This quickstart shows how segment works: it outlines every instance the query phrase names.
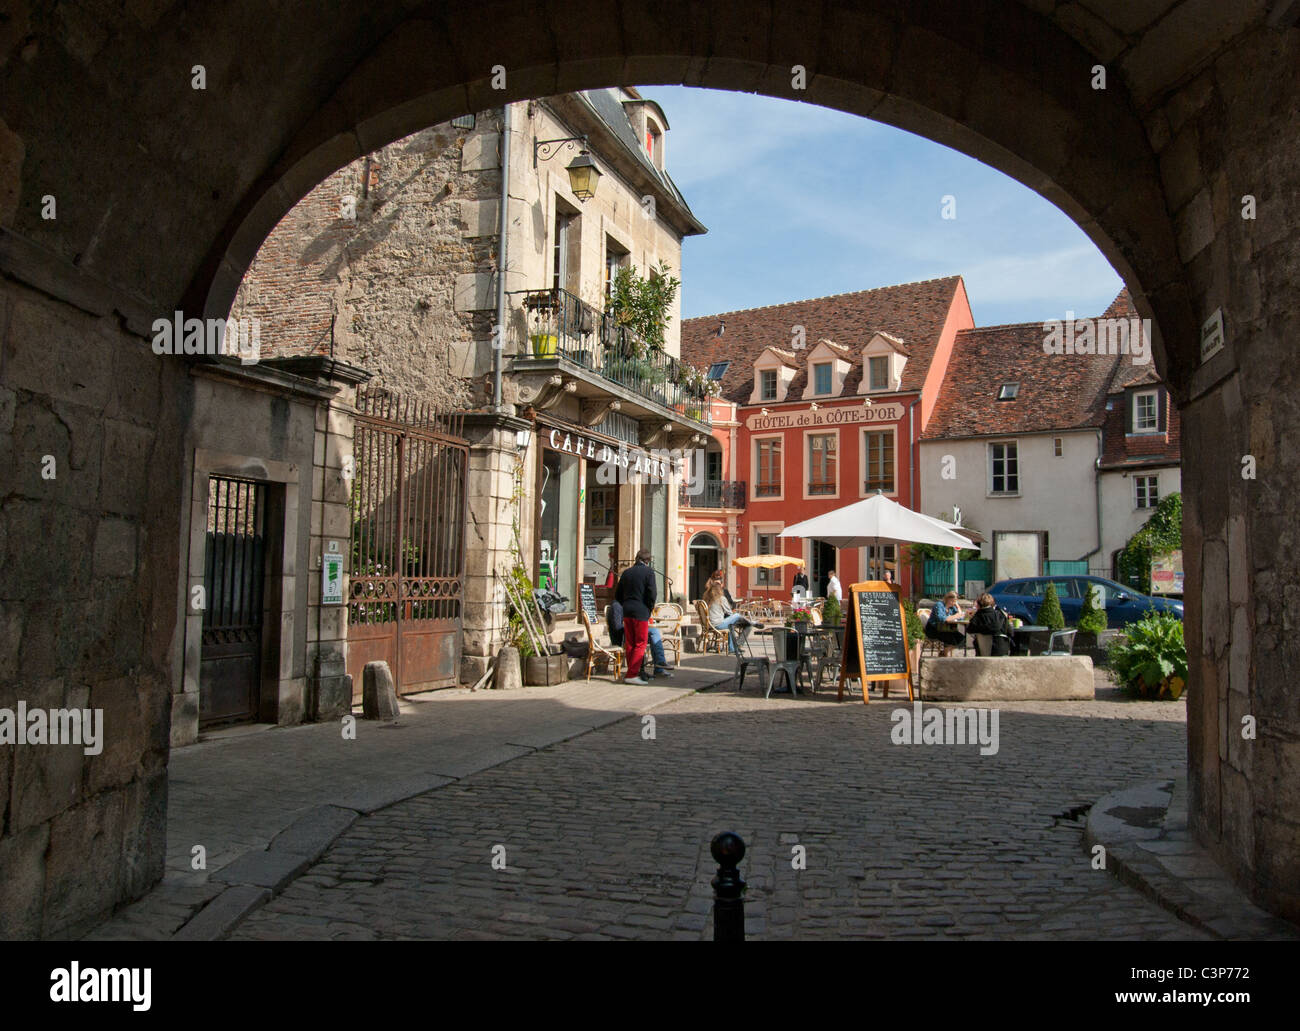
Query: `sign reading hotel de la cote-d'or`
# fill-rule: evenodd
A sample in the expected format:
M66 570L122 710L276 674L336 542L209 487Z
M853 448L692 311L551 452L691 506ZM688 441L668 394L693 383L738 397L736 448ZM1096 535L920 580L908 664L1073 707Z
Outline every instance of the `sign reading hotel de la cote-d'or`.
M745 421L749 430L768 430L799 429L873 423L890 423L899 421L903 416L903 406L897 403L876 405L865 404L853 407L820 408L814 411L806 409L797 409L765 415L759 414L752 415Z

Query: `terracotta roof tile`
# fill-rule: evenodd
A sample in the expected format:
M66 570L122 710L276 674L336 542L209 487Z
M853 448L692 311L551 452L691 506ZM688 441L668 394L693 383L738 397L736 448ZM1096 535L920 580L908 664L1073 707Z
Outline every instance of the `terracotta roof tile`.
M753 390L753 363L767 346L788 347L796 325L804 328L806 340L827 339L846 349L853 364L846 378L842 395L856 395L862 378L861 350L878 331L903 341L908 359L903 371L901 390L920 390L961 280L960 276L949 277L730 312L684 320L681 329L681 354L685 360L702 367L724 361L731 362L722 380L722 397L745 406ZM794 352L799 369L786 396L801 395L807 379L806 360L810 348ZM718 324L726 324L723 336L717 336Z
M922 436L924 440L1067 430L1101 426L1105 416L1105 399L1116 361L1113 355L1048 355L1043 348L1045 334L1041 322L962 330L958 333L937 402ZM998 401L1000 387L1006 383L1019 384L1014 400Z

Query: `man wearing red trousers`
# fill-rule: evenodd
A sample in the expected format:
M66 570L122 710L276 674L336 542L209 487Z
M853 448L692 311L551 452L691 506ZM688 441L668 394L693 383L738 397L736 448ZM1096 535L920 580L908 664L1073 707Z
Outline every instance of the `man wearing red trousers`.
M623 606L624 624L624 648L627 659L627 672L625 683L645 686L651 682L640 675L647 648L649 625L657 598L651 551L643 548L637 552L635 563L622 573L615 591L615 599Z

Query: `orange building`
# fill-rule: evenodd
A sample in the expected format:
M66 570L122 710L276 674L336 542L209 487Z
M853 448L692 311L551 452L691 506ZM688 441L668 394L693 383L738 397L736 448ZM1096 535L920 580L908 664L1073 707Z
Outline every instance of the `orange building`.
M785 527L879 493L921 512L918 442L934 408L957 333L974 325L963 281L956 276L685 320L682 325L682 356L721 383L721 399L736 406L735 426L713 433L719 452L726 441L735 510L736 536L727 547L726 559L745 554L777 553L803 558L813 594L824 597L828 573L834 568L843 586L863 577L869 548L837 549L811 540L780 538ZM794 573L789 569L738 571L733 594L789 596ZM904 566L898 576L910 591L909 570ZM892 546L884 547L884 559L897 562ZM681 511L683 525L695 526L687 509Z

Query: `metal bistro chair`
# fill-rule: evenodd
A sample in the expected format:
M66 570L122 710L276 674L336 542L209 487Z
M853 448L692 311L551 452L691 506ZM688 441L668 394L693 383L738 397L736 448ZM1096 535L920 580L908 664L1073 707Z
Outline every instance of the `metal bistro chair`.
M768 698L778 677L783 677L790 687L792 696L797 695L799 679L802 675L804 666L808 664L808 657L802 654L798 632L782 627L775 627L772 631L776 657L767 695ZM794 657L790 658L790 644L792 637L794 644ZM811 679L811 668L809 664L809 675Z
M742 692L745 673L751 669L755 670L758 676L760 690L765 690L765 697L770 697L772 682L772 674L771 661L765 656L755 656L749 641L753 626L746 626L737 631L737 645L738 649L736 673L737 683L737 693Z
M1077 629L1053 631L1049 638L1048 647L1041 654L1045 656L1071 656ZM1061 647L1058 649L1058 642Z
M820 687L824 678L828 672L838 677L841 661L841 649L840 642L843 631L828 633L821 635L816 677L813 683L813 694Z

